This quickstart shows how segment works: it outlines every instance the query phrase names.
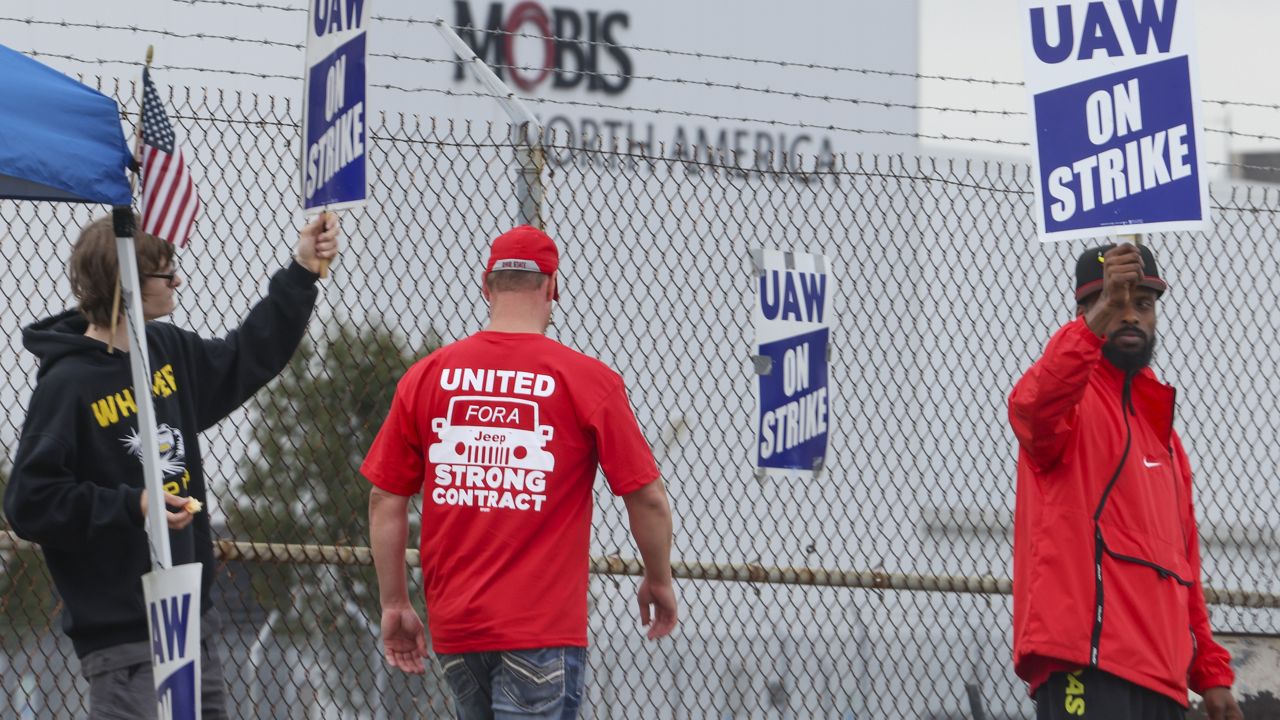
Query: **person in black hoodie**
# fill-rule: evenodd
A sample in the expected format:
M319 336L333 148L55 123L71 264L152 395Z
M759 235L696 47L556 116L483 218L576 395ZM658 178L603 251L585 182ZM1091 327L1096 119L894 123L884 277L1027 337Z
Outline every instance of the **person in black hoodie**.
M156 706L141 578L152 566L144 524L149 499L145 490L126 324L119 316L112 337L112 306L117 273L116 241L110 217L86 225L72 253L68 272L79 307L37 322L23 330L24 346L41 360L4 499L5 514L17 535L40 545L63 605L61 627L71 639L90 687L90 718L156 718ZM208 501L198 434L230 414L283 369L299 345L315 304L320 265L338 254L338 219L330 212L301 228L293 260L271 279L267 296L253 307L240 327L222 338L206 339L157 319L172 313L181 279L174 263L174 246L144 232L134 236L146 333L173 564L202 562L202 703L205 720L228 717L221 662L211 637L221 625L210 601L215 566L208 513L187 511L188 500Z

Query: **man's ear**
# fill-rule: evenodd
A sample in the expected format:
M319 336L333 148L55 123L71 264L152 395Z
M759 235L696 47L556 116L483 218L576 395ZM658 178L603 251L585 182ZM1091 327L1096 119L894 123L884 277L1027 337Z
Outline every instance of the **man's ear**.
M480 282L483 299L487 302L491 302L490 292L487 285L485 273L483 271L480 275Z

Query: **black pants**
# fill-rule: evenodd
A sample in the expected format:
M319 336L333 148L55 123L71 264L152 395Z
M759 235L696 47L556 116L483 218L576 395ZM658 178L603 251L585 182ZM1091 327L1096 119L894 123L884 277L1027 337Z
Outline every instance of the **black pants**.
M1055 673L1036 690L1037 720L1185 720L1186 712L1182 706L1168 697L1099 670L1089 668L1069 673Z

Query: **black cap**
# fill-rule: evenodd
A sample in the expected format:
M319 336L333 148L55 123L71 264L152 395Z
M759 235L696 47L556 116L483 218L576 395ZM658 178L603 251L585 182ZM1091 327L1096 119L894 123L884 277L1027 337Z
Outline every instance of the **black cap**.
M1084 252L1077 261L1076 270L1076 284L1075 299L1079 302L1102 289L1104 265L1103 260L1105 253L1117 246L1113 244L1092 248ZM1155 258L1150 248L1145 245L1139 245L1138 248L1144 264L1144 279L1138 284L1156 291L1158 295L1163 293L1168 287L1167 283L1160 277Z

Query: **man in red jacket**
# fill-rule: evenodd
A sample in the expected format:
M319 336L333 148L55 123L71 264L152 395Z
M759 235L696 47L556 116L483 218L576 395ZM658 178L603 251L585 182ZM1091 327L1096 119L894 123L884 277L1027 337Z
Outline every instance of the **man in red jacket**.
M1228 652L1213 640L1200 577L1200 563L1189 460L1173 427L1175 389L1160 382L1148 366L1154 350L1157 302L1167 287L1148 248L1125 244L1088 250L1077 262L1077 317L1054 334L1043 355L1016 384L1009 401L1010 421L1020 444L1014 550L1014 660L1016 673L1030 685L1040 719L1160 720L1185 717L1189 688L1203 695L1210 720L1236 720L1243 717L1230 689L1234 678Z

